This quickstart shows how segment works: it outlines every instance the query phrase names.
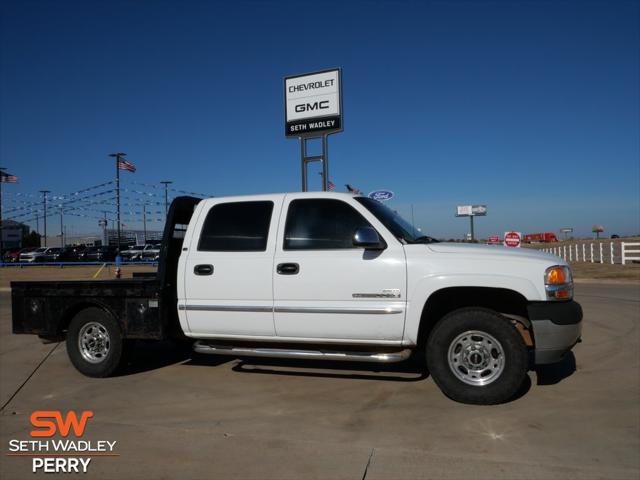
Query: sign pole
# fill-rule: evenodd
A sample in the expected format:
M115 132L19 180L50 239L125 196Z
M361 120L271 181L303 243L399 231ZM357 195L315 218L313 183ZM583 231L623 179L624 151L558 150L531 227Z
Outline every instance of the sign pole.
M308 192L308 175L307 168L309 163L316 161L322 162L322 191L328 191L328 136L326 134L321 137L300 137L301 171L301 176L302 192ZM316 139L321 138L322 151L320 155L307 156L307 141L311 139Z
M471 241L473 242L475 238L474 233L474 216L472 215L468 218L470 218L470 225Z
M322 191L328 191L328 135L322 135L322 157L323 155L322 164Z
M306 139L303 137L300 138L301 156L301 163L302 185L302 192L308 191L307 185L307 181L306 148Z

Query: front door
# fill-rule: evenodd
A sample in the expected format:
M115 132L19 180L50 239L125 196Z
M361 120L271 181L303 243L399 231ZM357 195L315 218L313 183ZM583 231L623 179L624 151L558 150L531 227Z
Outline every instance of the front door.
M364 207L336 198L311 199L296 195L288 195L283 206L283 212L287 212L285 221L280 224L274 264L274 316L277 336L342 341L385 342L396 343L402 340L406 302L406 263L403 247L394 237L384 238L387 245L384 250L376 251L353 247L353 235L358 228L373 226L381 236L384 229Z

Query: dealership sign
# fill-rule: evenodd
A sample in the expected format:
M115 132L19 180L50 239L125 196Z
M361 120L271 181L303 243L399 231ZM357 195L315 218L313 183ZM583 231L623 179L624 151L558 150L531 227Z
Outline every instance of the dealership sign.
M341 69L328 70L284 78L285 100L285 135L294 137L317 136L342 131Z
M521 245L522 236L521 232L509 231L511 232L505 232L504 237L504 245L508 247L520 247Z
M395 194L391 191L387 190L376 190L378 191L373 191L368 194L368 197L374 200L376 200L382 202L387 201L393 198Z
M487 205L465 205L463 206L457 206L456 215L457 217L466 216L486 216L487 212Z

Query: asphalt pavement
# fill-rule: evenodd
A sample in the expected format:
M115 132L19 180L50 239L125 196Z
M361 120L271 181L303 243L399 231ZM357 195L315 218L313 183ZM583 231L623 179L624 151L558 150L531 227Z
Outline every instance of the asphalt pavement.
M0 291L0 479L32 478L32 457L8 456L10 439L30 440L30 415L35 410L94 411L82 439L116 441L115 456L93 456L86 477L106 479L232 478L239 479L368 479L440 478L511 479L564 478L640 479L640 285L581 284L576 287L576 297L585 311L583 342L560 364L532 372L519 397L506 404L487 407L458 404L445 397L414 363L385 366L217 357L196 359L165 344L139 345L132 362L122 376L93 380L78 373L69 363L64 344L43 345L37 337L10 335L10 293Z

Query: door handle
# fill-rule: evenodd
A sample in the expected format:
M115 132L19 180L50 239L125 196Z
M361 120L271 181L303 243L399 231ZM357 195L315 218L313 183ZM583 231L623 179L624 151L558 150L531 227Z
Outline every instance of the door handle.
M283 275L294 275L299 273L299 264L297 263L282 263L277 265L277 273Z
M214 271L214 269L213 265L207 264L199 264L201 265L196 265L194 268L194 274L197 275L203 276L204 275L212 275Z

